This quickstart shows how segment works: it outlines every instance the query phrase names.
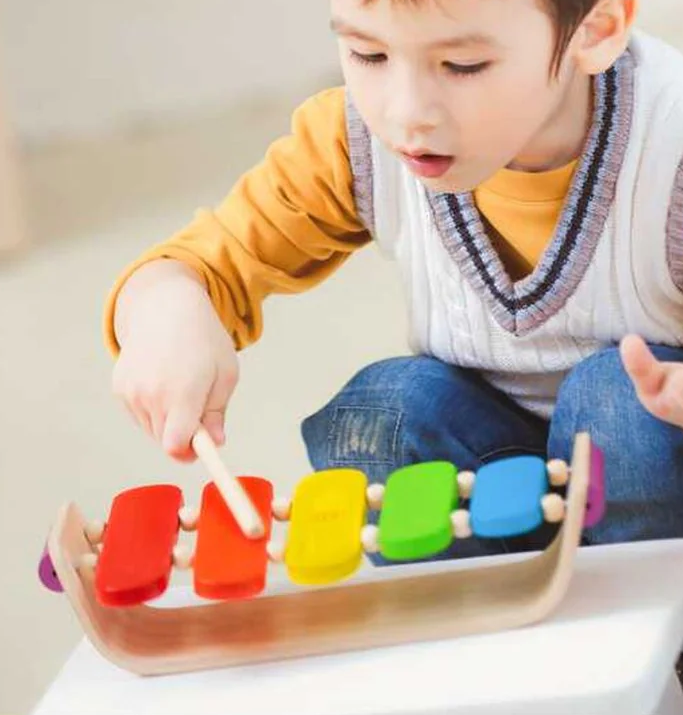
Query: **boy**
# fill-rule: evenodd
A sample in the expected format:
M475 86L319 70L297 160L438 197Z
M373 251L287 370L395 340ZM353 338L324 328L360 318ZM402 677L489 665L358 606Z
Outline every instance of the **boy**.
M332 0L332 26L338 37L346 88L326 91L306 102L294 116L292 134L273 144L263 163L245 175L217 210L203 212L180 233L150 250L124 272L111 294L106 316L108 343L117 356L113 386L137 420L178 460L193 460L189 440L200 423L222 444L224 411L238 378L238 352L259 338L262 328L261 304L267 295L308 290L340 267L351 254L374 240L401 270L409 299L413 355L367 366L325 407L304 421L302 432L314 469L355 465L378 481L403 464L444 458L473 471L486 461L519 452L570 459L574 433L587 429L606 454L609 504L605 521L585 535L587 544L683 536L683 196L683 58L662 43L631 31L637 0ZM520 544L498 543L472 546L485 551L523 548Z

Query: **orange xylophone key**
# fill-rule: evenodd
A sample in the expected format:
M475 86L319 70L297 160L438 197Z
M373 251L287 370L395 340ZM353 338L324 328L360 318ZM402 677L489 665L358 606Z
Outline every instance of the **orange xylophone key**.
M183 503L182 491L174 485L155 485L136 488L121 493L114 499L104 533L102 550L97 563L95 578L96 595L100 603L107 606L130 606L139 604L161 595L167 588L172 567L172 553L178 537L179 523L178 512Z
M268 559L266 548L271 533L273 488L269 481L256 477L238 477L264 522L265 535L257 539L248 539L243 533L213 482L204 487L197 531L197 539L194 560L194 590L200 597L215 599L236 599L253 597L265 588Z

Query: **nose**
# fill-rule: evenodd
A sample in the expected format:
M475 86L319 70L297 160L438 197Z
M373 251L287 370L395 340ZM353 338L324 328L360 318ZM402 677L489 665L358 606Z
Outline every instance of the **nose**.
M417 143L420 137L428 136L440 123L442 114L437 92L432 87L429 79L417 77L417 72L406 69L394 71L392 78L388 78L385 88L385 119L401 142Z

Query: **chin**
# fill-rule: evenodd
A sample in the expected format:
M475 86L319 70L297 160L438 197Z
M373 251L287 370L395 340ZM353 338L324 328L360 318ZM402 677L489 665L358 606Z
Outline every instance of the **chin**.
M456 177L447 175L445 176L431 179L422 177L417 177L425 186L429 190L436 193L464 193L473 191L478 186L478 182L467 181L465 177Z
M430 191L441 193L448 193L457 194L474 192L479 186L490 179L497 171L505 166L504 164L497 164L493 164L481 165L466 171L462 165L455 167L442 176L434 178L417 177Z

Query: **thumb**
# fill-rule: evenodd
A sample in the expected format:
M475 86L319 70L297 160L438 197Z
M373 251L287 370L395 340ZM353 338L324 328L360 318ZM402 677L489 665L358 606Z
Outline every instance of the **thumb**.
M665 381L666 374L664 368L654 356L643 339L638 336L630 335L623 339L620 348L623 364L637 391L641 396L650 398L656 396L661 390Z
M222 446L225 442L224 417L224 410L213 410L211 411L206 411L201 421L214 442L218 446Z
M229 401L234 391L236 383L236 380L232 374L216 379L209 393L201 420L201 422L217 445L223 445L225 442L225 433L224 426L226 409Z

